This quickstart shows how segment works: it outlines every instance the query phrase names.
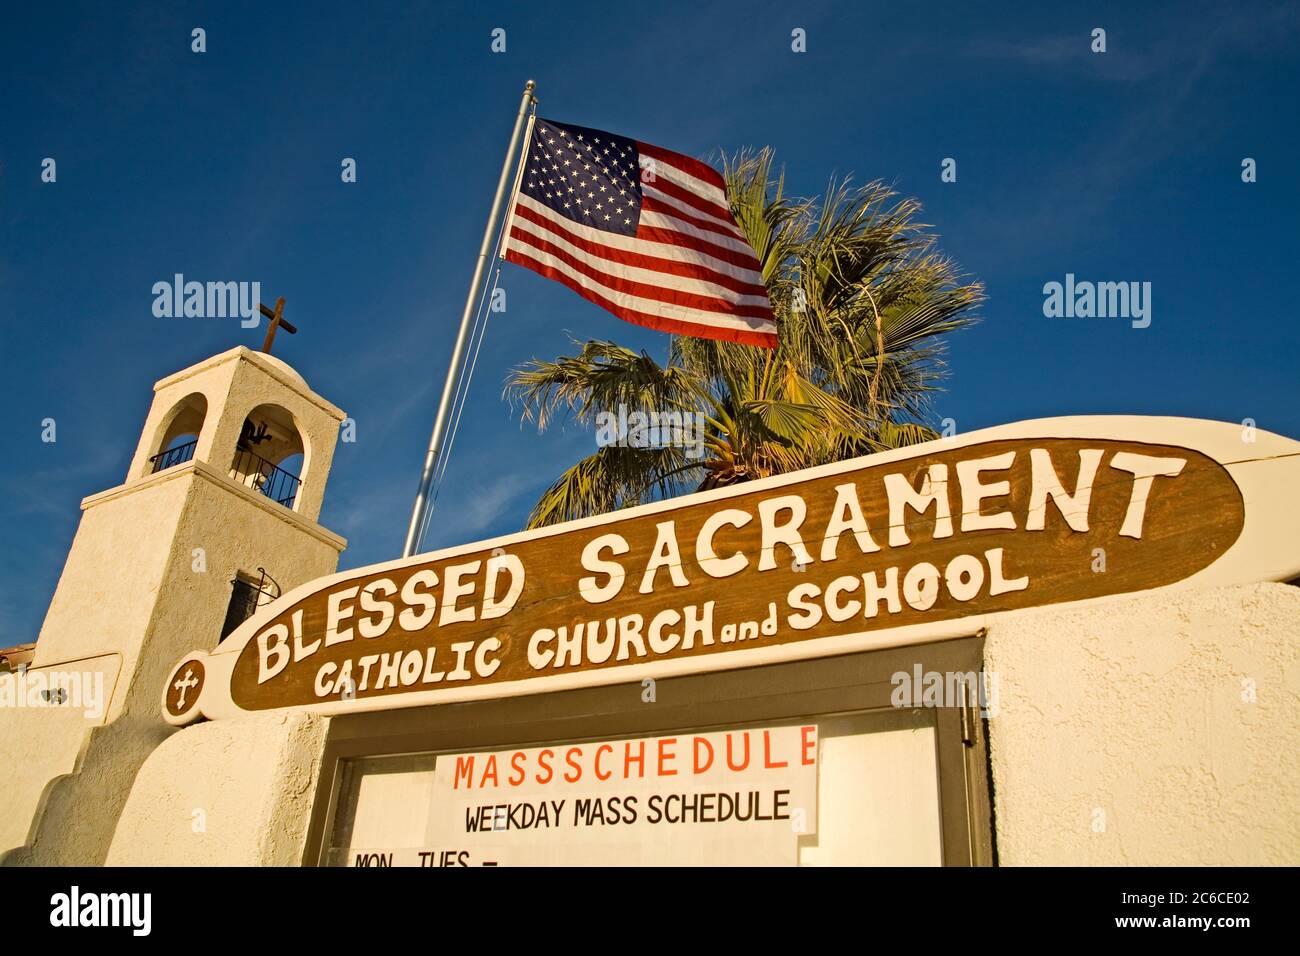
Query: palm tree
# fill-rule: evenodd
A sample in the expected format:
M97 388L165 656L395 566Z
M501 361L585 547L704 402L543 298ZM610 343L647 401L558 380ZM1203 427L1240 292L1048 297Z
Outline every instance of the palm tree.
M548 488L527 518L530 529L692 491L720 487L932 439L937 434L923 423L937 382L944 376L943 336L974 321L974 308L984 299L982 284L964 281L952 262L934 250L934 239L917 219L921 206L878 181L860 187L833 178L823 198L797 199L785 196L783 174L773 172L773 153L768 149L723 159L732 211L757 254L780 329L780 345L774 350L674 335L666 364L608 341L578 342L576 354L549 361L533 360L510 373L505 394L521 405L523 418L544 430L561 415L589 424L620 405L632 410L703 416L704 451L675 442L664 447L605 446L570 467Z

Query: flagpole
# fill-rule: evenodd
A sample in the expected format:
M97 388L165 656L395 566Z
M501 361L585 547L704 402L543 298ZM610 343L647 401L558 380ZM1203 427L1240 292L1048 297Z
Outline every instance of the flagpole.
M529 79L525 86L477 260L435 420L402 556L409 557L418 550L428 504L431 485L444 438L472 318L477 311L479 291L492 253L492 245L510 181L510 173L530 106L534 101L535 82Z

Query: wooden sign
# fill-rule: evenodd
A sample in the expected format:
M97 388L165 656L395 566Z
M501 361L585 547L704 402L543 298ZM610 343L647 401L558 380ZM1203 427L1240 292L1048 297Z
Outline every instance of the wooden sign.
M1292 505L1300 473L1300 443L1242 426L1182 419L1119 417L1054 419L1016 424L562 525L331 575L295 589L256 613L212 653L195 652L180 661L164 692L163 713L174 724L278 708L295 708L330 714L521 694L830 655L969 634L1016 610L1182 586L1288 579L1300 573L1300 516Z

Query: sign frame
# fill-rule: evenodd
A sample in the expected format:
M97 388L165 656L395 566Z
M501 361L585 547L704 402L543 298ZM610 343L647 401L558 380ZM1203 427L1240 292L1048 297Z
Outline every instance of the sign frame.
M557 693L479 701L453 707L429 706L347 714L330 721L302 862L304 866L330 866L330 836L339 824L348 761L358 758L484 750L609 739L810 722L830 714L855 712L897 714L891 675L900 672L972 673L982 669L984 638L968 635L949 641L787 663L771 667L693 674L658 682L658 701L651 706L641 700L641 686L604 685ZM943 706L933 708L943 866L991 866L995 863L988 765L988 736L978 711Z
M918 623L774 643L754 642L695 656L657 658L610 667L540 675L522 679L411 690L384 696L360 696L292 704L292 709L328 715L515 696L785 662L954 638L995 625L1000 616L1064 604L1077 606L1174 588L1202 587L1292 578L1300 574L1300 510L1289 505L1300 478L1300 442L1243 425L1178 418L1127 416L1097 416L1033 420L976 431L923 444L707 492L693 494L547 528L513 534L326 576L299 586L253 615L212 652L196 651L181 659L163 690L162 712L168 722L178 727L203 717L214 719L265 711L244 709L233 697L232 680L241 652L269 622L304 600L347 582L373 578L417 565L506 548L562 535L590 538L582 533L705 505L720 509L730 498L792 490L813 481L888 466L922 462L928 457L999 442L1095 441L1182 449L1216 463L1236 487L1241 499L1241 529L1227 549L1184 577L1158 587L1111 591L1094 597L1047 601L1010 610L979 612ZM178 707L171 688L193 671L196 661L206 678L197 694ZM853 548L853 534L846 534L840 545Z

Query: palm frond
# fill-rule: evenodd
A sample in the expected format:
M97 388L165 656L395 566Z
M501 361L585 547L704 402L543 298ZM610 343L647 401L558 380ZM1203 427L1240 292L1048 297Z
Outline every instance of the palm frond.
M687 457L681 448L639 448L611 445L599 449L570 467L543 494L528 516L526 527L532 529L613 511L640 503L651 496L670 497L695 487L701 479L702 465L699 460Z
M636 352L611 342L595 340L581 343L577 355L560 357L552 361L534 359L511 372L507 379L505 395L522 406L522 418L536 422L540 430L544 430L556 415L566 413L583 422L589 422L600 411L616 412L621 404L631 410L694 405L693 382L680 368L662 367L645 352Z
M690 459L681 446L657 449L606 447L576 463L547 490L528 519L531 527L595 514L695 488L718 487L937 438L928 425L932 398L946 376L945 345L951 333L972 324L985 292L935 249L935 238L920 218L921 205L878 180L858 187L848 177L831 180L821 197L791 198L770 148L722 157L733 216L755 251L780 330L778 349L768 350L711 340L673 336L667 365L608 341L579 342L576 354L549 361L534 360L511 372L505 393L522 407L521 417L544 429L560 415L588 423L602 410L682 411L703 427L703 458Z

